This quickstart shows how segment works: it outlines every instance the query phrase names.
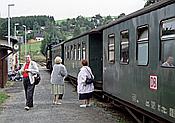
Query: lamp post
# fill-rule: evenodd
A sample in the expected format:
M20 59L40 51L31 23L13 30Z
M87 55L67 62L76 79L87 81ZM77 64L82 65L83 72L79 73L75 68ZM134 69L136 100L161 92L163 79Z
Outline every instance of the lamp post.
M18 60L19 56L19 52L20 51L16 52L17 53L13 55L15 55L14 59L15 63L14 63L16 67L16 68L14 69L19 68L19 58ZM14 26L14 37L17 41L16 31L16 27L20 24L19 23L15 23ZM18 44L17 46L19 46Z
M10 7L15 5L13 4L8 4L8 44L10 48Z
M23 25L24 29L24 33L25 33L24 39L25 51L25 57L27 55L26 52L27 52L26 45L26 25Z
M16 28L19 24L20 23L15 23L14 28L14 38L17 39L16 34Z
M10 7L15 5L13 4L8 4L8 46L11 47L10 38ZM9 71L11 66L10 65L10 58L8 56L8 71Z

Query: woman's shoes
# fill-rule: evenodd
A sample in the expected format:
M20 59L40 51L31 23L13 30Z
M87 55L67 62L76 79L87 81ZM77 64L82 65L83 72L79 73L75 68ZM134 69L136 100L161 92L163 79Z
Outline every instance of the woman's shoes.
M30 108L27 106L23 108L26 110L27 112Z
M63 103L59 102L56 102L57 105L61 105Z
M61 101L57 101L59 102L53 100L53 104L56 105L61 105L62 104Z
M86 107L91 107L91 104L87 104Z
M81 104L80 107L81 108L91 107L91 104Z
M86 104L82 104L81 103L80 108L86 108Z
M54 106L56 103L57 102L53 100L52 104L53 102Z

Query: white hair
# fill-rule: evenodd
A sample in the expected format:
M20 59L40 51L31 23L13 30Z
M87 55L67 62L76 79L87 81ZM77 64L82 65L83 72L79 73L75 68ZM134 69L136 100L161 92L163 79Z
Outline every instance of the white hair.
M57 56L55 59L55 63L57 64L62 63L62 61L61 57Z

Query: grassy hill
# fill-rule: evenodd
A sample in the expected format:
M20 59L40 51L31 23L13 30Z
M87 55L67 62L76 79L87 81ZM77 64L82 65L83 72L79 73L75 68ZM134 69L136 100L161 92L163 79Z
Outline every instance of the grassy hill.
M34 60L38 62L45 62L45 57L42 55L41 50L41 42L32 42L34 43L26 44L27 54L30 54L33 61ZM21 62L24 62L25 46L26 45L22 44L20 50L21 48L20 53L20 55L21 57L20 56Z

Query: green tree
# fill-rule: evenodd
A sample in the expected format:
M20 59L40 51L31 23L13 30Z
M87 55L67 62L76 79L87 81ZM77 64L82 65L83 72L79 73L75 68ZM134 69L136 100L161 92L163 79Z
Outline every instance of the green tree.
M59 37L58 33L59 35L58 30L56 27L55 23L51 22L52 21L48 21L47 20L45 29L44 34L44 40L42 42L41 47L41 51L44 55L44 52L46 45L52 42L59 42Z
M79 26L77 24L77 27L76 25L73 33L73 37L75 37L81 34L81 31Z
M107 24L112 21L113 21L113 19L109 14L108 16L104 18L103 24Z
M7 34L7 25L6 22L7 24L7 19L0 18L0 37L6 36Z
M143 0L147 2L145 4L144 7L145 7L155 3L160 1L162 0Z

